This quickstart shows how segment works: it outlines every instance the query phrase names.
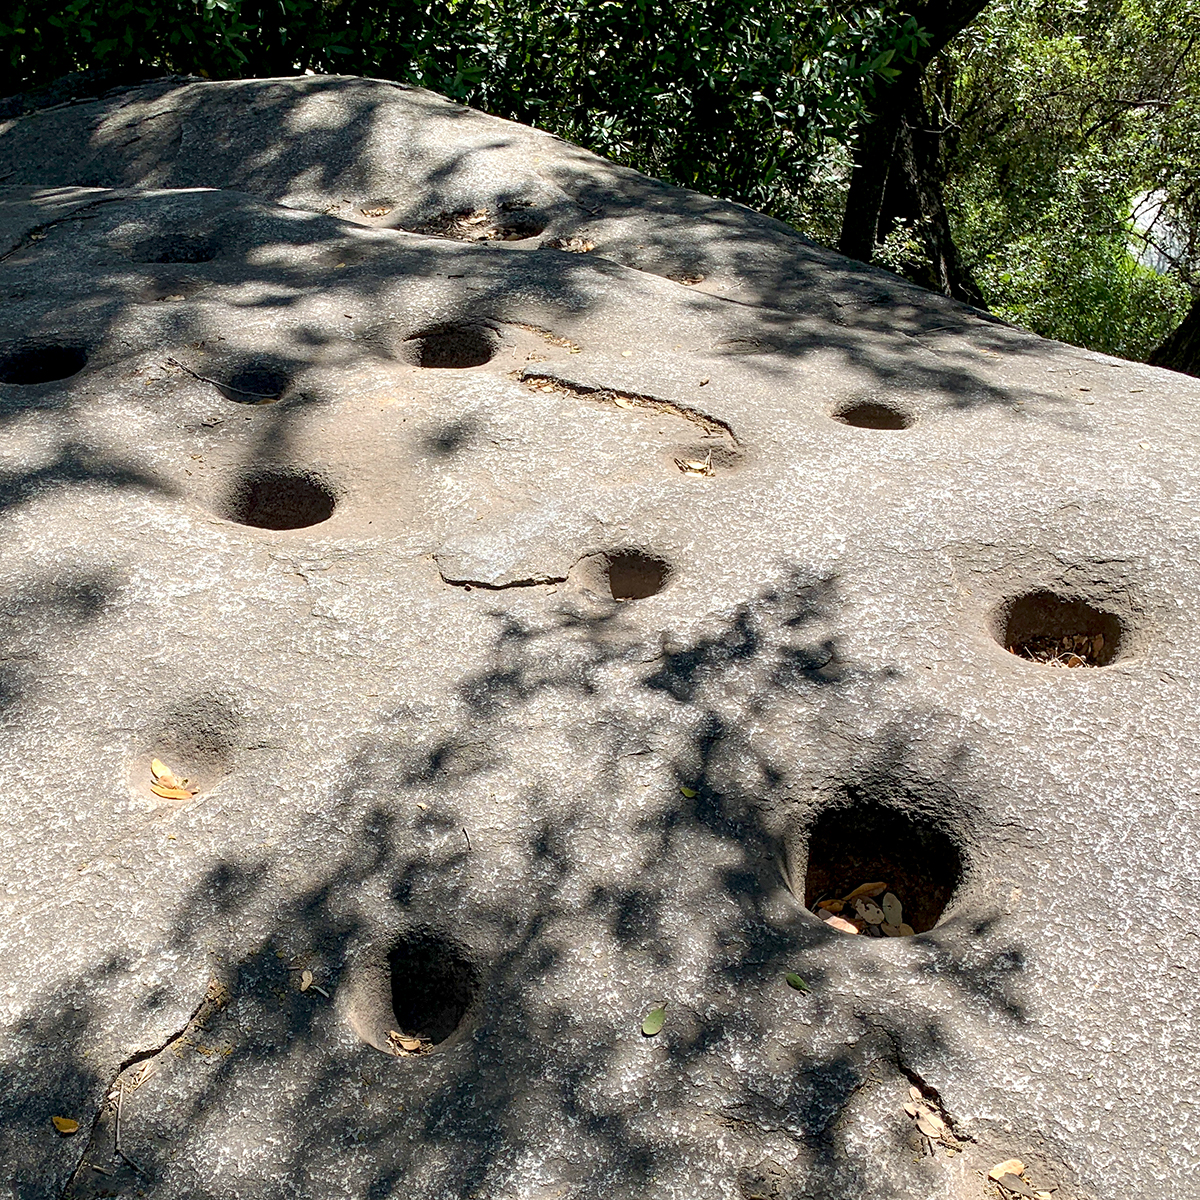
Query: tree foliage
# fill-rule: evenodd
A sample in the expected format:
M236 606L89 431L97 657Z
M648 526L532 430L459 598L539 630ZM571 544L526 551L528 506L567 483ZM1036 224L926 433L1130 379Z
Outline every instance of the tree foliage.
M25 0L0 13L0 44L13 90L35 88L71 71L104 71L117 78L167 71L218 78L288 75L301 71L374 75L417 83L505 117L532 123L659 177L769 211L827 242L847 235L847 191L873 135L904 109L887 169L875 182L870 236L853 251L964 299L981 295L994 310L1040 333L1118 354L1144 358L1183 317L1200 275L1200 0L994 0L976 17L981 0L340 0ZM1146 242L1158 246L1160 274L1146 266ZM964 20L967 30L929 59ZM1133 221L1137 206L1157 219ZM1200 345L1199 329L1180 344Z
M945 136L947 201L959 246L995 311L1040 333L1115 354L1142 359L1182 320L1192 289L1200 286L1200 0L995 0L926 79L931 110L939 113ZM1165 274L1148 268L1153 259Z
M921 42L918 24L886 3L846 3L838 0L361 0L51 0L18 5L8 26L0 26L14 82L26 88L85 67L127 73L153 69L226 77L290 74L300 71L377 75L421 84L490 112L540 126L657 176L796 218L803 217L817 164L828 147L844 143L876 81L885 81Z

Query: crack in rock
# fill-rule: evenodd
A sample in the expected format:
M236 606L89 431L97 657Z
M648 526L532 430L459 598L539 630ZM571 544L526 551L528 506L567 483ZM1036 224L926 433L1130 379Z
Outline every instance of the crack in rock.
M115 1103L112 1098L115 1089L124 1089L123 1076L139 1065L154 1060L195 1031L204 1027L209 1019L228 1004L229 994L224 985L215 977L210 980L204 996L181 1027L154 1047L134 1053L121 1062L104 1092L93 1121L88 1141L63 1191L63 1200L69 1200L76 1195L76 1187L84 1170L92 1170L109 1176L115 1172L99 1165L93 1159L93 1154L106 1131L101 1130L104 1115L110 1111L119 1113L119 1100ZM114 1122L111 1151L108 1155L110 1165L120 1159L136 1173L145 1177L145 1171L120 1150L120 1125Z
M641 394L577 383L548 373L525 371L519 379L530 390L551 391L618 407L648 410L680 418L702 429L707 436L726 438L733 447L741 447L742 443L728 424L709 415L676 403Z

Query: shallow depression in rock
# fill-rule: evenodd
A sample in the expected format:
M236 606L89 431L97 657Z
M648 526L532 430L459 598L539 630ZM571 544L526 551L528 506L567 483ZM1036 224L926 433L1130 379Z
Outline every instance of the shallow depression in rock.
M147 239L134 246L130 252L130 260L135 263L170 264L192 264L210 261L216 257L217 248L214 240L206 236L186 235L159 235Z
M83 347L63 344L30 344L12 348L0 355L0 382L19 385L31 385L65 379L79 372L87 362L87 352Z
M332 517L337 501L334 491L316 475L282 470L267 470L243 478L235 485L221 513L226 518L241 524L274 530L291 530L318 524Z
M912 416L900 408L876 402L860 402L840 409L834 413L834 419L840 423L860 428L878 430L900 430L908 428L913 424Z
M1093 606L1085 600L1060 595L1047 590L1029 593L1010 600L1002 606L994 622L998 641L1013 654L1034 662L1063 667L1101 667L1113 662L1120 653L1124 630L1118 617Z
M290 376L284 365L272 359L263 358L248 360L231 365L219 376L218 389L225 398L237 403L260 405L273 403L281 398L290 385Z
M847 792L845 800L829 807L818 816L808 835L804 905L822 917L830 910L818 909L819 902L844 900L867 883L883 883L902 906L903 922L919 933L934 928L961 881L964 868L963 856L955 838L927 812L927 802L916 808L917 798L891 792L882 798L856 788ZM872 911L864 922L851 903L833 910L844 918L878 926ZM885 892L870 898L877 908Z

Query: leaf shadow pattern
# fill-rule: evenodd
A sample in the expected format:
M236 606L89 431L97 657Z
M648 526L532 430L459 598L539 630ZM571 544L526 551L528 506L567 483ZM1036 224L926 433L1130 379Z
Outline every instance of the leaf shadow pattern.
M222 1000L157 1047L140 1045L106 1075L87 1051L101 1020L83 1003L65 1028L52 996L32 996L17 1036L47 1070L7 1078L0 1134L21 1197L109 1195L118 1180L155 1197L420 1194L427 1197L695 1195L715 1178L725 1187L766 1155L787 1164L780 1196L891 1195L844 1132L881 1078L908 1055L952 1053L957 1038L940 1007L864 1010L862 997L880 963L867 962L851 1004L842 999L845 940L803 913L778 882L778 841L793 810L794 766L754 731L770 715L797 720L796 689L825 708L863 672L839 648L837 583L785 567L778 582L712 630L647 664L644 633L623 609L597 616L566 599L539 619L480 594L491 615L490 663L459 686L446 721L406 708L384 713L365 731L335 793L305 806L288 845L222 849L171 911L165 955L207 958ZM470 949L481 985L457 1032L431 1054L394 1059L355 1038L337 999L365 961L415 930ZM985 945L975 956L948 937L922 946L942 1004L960 994L1019 1023L1024 962L1020 947ZM46 1120L68 1102L76 1114L96 1113L90 1143L65 1157L56 1177L38 1146ZM778 681L778 664L809 640L832 643L841 672ZM900 1115L876 1151L905 1186L930 1182L903 1152ZM63 988L101 992L129 963L115 960ZM693 664L686 702L659 681L670 662ZM665 1000L669 1019L658 1037L640 1034L643 1013ZM903 747L883 742L873 752L896 774L905 770ZM785 970L801 970L812 990L802 998L781 983ZM109 1090L121 1093L120 1154ZM195 976L195 1004L209 994L207 975ZM886 687L887 665L867 676L871 687ZM300 988L300 969L310 971L317 987Z

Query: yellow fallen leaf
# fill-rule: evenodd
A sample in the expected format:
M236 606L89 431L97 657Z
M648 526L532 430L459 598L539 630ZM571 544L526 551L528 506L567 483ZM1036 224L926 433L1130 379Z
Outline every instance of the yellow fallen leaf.
M999 1163L989 1170L988 1177L994 1181L998 1181L1003 1175L1010 1174L1017 1176L1023 1175L1026 1165L1020 1160L1013 1158Z
M690 799L695 798L698 794L696 790L685 786L680 786L679 790L683 796Z
M161 760L154 758L151 763L150 768L152 776L156 779L171 773L169 769Z
M153 783L150 790L156 795L163 798L186 800L191 799L195 793L187 789L178 787L168 787L158 783Z
M51 1118L55 1127L61 1134L68 1135L73 1134L79 1130L79 1123L73 1119L59 1116L55 1116Z
M874 882L861 885L844 898L848 902L861 898L871 898L879 895L888 889L886 882Z
M840 899L829 899L820 901L817 906L818 908L829 912L833 914L840 914L844 908L844 902Z
M388 1034L388 1039L397 1052L416 1053L425 1048L425 1044L421 1039L409 1037L396 1030L391 1030Z

